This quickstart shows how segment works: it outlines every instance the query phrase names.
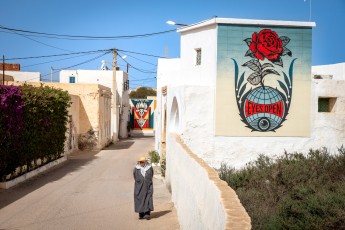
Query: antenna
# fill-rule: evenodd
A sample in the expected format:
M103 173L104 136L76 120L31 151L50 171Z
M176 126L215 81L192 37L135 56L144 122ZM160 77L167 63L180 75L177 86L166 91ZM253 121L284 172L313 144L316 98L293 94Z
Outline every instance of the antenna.
M102 64L100 68L102 70L108 70L110 69L106 66L106 62L107 63L109 62L105 60L100 61L102 62Z
M312 0L309 0L309 4L310 2L309 7L309 21L311 21L312 9ZM303 1L306 2L306 0Z

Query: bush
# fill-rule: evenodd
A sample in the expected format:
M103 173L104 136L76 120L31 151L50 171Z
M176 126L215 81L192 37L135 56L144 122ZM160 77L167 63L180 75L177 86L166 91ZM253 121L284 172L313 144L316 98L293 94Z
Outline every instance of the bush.
M228 166L223 164L219 170L219 174L220 178L226 181L237 193L242 203L251 217L253 229L345 229L345 186L343 186L345 179L345 149L340 147L337 155L330 155L326 148L318 150L310 150L307 155L296 153L290 154L286 153L282 156L273 159L262 155L255 161L247 164L245 168L241 170L235 170Z
M16 176L16 168L21 167L25 165L27 170L37 167L37 160L40 159L46 162L56 159L63 155L67 120L68 122L68 108L70 99L68 93L59 89L46 86L34 87L26 84L20 87L8 86L2 86L1 91L0 121L1 131L5 133L0 140L0 149L1 147L0 162L1 167L0 174L0 180L6 180L7 173ZM5 138L8 136L12 138Z
M11 173L18 165L18 161L20 162L21 157L20 153L22 146L21 140L21 136L23 129L23 107L22 96L21 92L18 87L1 85L0 88L0 154L0 179L4 175Z
M160 157L157 151L153 150L149 152L149 155L151 163L155 163L155 164L159 163Z

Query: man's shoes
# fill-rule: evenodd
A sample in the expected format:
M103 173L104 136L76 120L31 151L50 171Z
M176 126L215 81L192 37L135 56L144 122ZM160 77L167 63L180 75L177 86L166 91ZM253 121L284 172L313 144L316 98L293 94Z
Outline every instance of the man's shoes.
M150 220L150 215L146 215L145 214L144 219L149 220Z

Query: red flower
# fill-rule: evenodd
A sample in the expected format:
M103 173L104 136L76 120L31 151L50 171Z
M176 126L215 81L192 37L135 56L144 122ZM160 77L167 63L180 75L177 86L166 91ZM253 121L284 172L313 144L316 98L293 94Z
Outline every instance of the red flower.
M261 59L259 60L264 60L265 57L269 60L274 62L275 61L279 59L281 54L282 54L283 49L283 45L282 41L278 36L276 32L272 31L269 29L264 29L259 32L259 34L258 35L256 31L252 35L252 42L249 46L250 50L255 54L256 58Z

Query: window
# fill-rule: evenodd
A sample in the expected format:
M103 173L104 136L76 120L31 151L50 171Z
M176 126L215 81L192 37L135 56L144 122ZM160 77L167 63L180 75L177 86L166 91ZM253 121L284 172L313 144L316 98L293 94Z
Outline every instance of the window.
M70 76L69 79L69 83L75 83L75 77L74 76Z
M196 51L196 65L201 65L201 49L199 48L194 50Z
M335 105L336 101L336 98L318 98L318 112L334 112Z

